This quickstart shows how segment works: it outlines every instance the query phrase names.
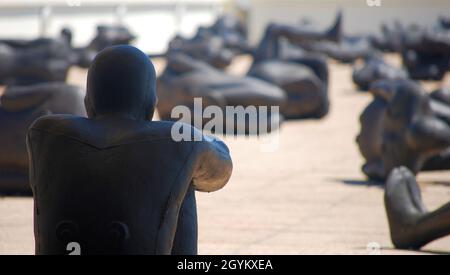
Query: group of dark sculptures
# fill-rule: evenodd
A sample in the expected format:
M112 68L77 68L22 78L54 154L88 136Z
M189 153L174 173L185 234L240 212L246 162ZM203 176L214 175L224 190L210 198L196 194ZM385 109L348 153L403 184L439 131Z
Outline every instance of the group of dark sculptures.
M369 56L363 65L355 69L353 77L356 84L362 89L368 89L373 98L360 117L361 131L357 138L358 146L365 160L362 170L370 180L386 182L385 204L391 231L391 238L396 247L406 249L418 249L435 240L450 234L449 204L430 213L424 206L415 176L421 171L449 170L450 166L450 89L444 87L434 91L426 91L417 80L441 80L450 67L450 31L442 18L436 27L430 30L415 26L405 28L399 22L393 27L383 26L384 39L378 39L375 44L383 51L396 52L402 56L404 69L396 68L383 61L378 54Z
M440 80L450 68L450 26L448 18L441 18L433 31L418 26L382 25L382 36L347 36L342 31L342 13L339 13L331 27L325 30L318 29L308 19L294 25L272 23L268 25L259 44L252 48L247 39L247 30L242 21L232 15L221 16L211 27L201 27L193 38L174 37L164 55L168 65L158 78L148 56L131 46L113 46L120 44L129 44L136 38L126 27L98 26L96 37L86 46L80 48L72 46L72 31L64 28L58 37L29 40L0 40L0 85L7 85L0 101L0 194L33 194L35 201L35 237L37 254L65 254L68 242L80 242L84 254L197 254L197 221L195 191L216 191L223 187L231 176L232 164L229 152L225 144L202 134L193 127L189 128L192 136L201 137L202 142L174 142L171 137L172 111L177 105L193 108L194 98L201 98L205 107L216 106L224 110L228 106L278 106L280 114L267 113L268 119L279 126L286 120L311 118L320 119L328 114L330 107L328 92L329 80L328 59L354 64L353 81L360 90L368 90L374 98L360 117L361 129L357 142L366 162L362 169L369 179L386 183L385 203L394 245L400 248L419 248L434 240L450 233L448 205L434 212L428 212L423 205L415 175L421 171L450 169L450 91L444 88L428 93L416 80ZM87 91L65 83L69 69L73 66L89 69ZM234 76L224 70L241 54L253 56L253 62L245 76ZM383 59L384 52L395 52L402 56L404 68L396 68ZM152 122L155 109L163 122ZM225 117L224 128L231 121ZM209 120L202 117L202 124Z
M211 105L223 107L230 106L276 106L280 107L280 113L275 117L279 124L286 119L321 118L329 112L328 85L328 67L325 57L302 49L299 45L310 42L337 41L341 40L341 16L339 15L336 21L330 29L325 31L315 30L309 30L300 26L293 26L277 24L269 24L259 45L256 49L251 49L247 42L246 36L247 32L242 22L232 16L225 16L221 18L212 26L208 28L200 28L194 38L188 39L177 36L170 43L167 53L167 67L158 80L159 102L157 108L162 119L171 120L171 110L177 105L192 106L193 98L202 98L205 107ZM231 76L222 70L232 63L232 59L240 54L249 54L253 56L253 63L246 76L240 77ZM224 119L224 129L228 125Z

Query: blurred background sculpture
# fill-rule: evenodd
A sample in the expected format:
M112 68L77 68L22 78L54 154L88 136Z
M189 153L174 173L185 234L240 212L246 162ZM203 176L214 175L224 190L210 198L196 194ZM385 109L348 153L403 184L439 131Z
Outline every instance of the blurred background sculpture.
M311 31L298 26L294 26L278 24L272 24L268 26L262 39L255 53L254 62L248 74L250 76L255 77L276 85L284 90L287 95L288 100L286 105L281 109L281 113L288 119L309 118L321 118L327 114L329 109L328 90L328 70L327 65L323 57L307 53L301 50L294 51L283 51L282 39L287 39L290 43L295 45L311 41L322 41L326 40L337 41L341 38L341 17L339 15L332 27L325 31Z
M168 64L165 70L158 80L158 97L159 99L157 107L160 117L164 120L176 120L180 118L172 116L171 111L177 106L186 106L190 108L193 115L192 121L185 121L191 124L196 120L195 116L199 116L200 120L204 126L211 118L203 118L202 113L198 114L194 108L194 98L202 99L202 108L205 109L209 106L218 107L224 113L222 130L217 133L223 133L231 127L233 131L229 134L236 133L244 134L250 132L250 128L255 122L259 126L260 117L255 117L256 121L251 121L251 116L244 116L241 118L235 114L228 114L226 111L226 106L233 107L241 106L245 108L252 106L257 108L260 107L275 106L283 108L286 103L286 96L283 90L274 85L252 77L239 77L229 75L207 64L180 53L173 53L168 56L167 60ZM269 128L265 131L277 130L282 121L282 117L279 113L273 114L269 109L264 120L268 121L268 126L275 125L276 129ZM260 134L258 130L251 134ZM260 127L254 127L256 130Z
M25 139L28 128L34 120L44 115L55 114L70 114L84 116L85 112L83 101L84 99L84 92L81 88L61 83L47 83L28 86L16 86L8 87L0 99L0 142L2 145L0 148L0 194L30 194L31 190L29 186L28 175L28 158Z
M188 39L178 35L170 41L168 49L167 55L180 52L190 56L195 59L203 61L217 68L223 69L230 65L233 59L238 55L243 53L247 53L251 50L247 40L247 31L243 23L235 16L228 14L221 17L219 17L213 25L209 27L200 27L194 37Z
M379 80L388 80L409 79L408 74L405 70L397 68L387 63L383 59L383 57L377 54L373 54L366 57L363 64L359 66L355 66L353 73L353 80L356 85L362 90L368 90L371 86L371 84Z

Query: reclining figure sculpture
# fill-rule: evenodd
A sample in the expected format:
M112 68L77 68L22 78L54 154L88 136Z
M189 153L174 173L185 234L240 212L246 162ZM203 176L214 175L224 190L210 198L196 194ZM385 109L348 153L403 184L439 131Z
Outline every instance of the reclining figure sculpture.
M197 31L196 35L192 38L188 39L178 35L170 41L168 52L163 56L169 56L175 53L182 53L188 55L193 58L204 62L216 68L221 69L228 67L237 55L251 52L247 39L247 32L245 27L239 19L231 15L225 15L218 18L216 22L210 27L200 27Z
M353 82L357 85L359 89L363 90L367 90L370 88L371 84L379 80L391 80L408 79L408 74L405 70L397 68L385 62L382 57L376 54L372 54L364 60L364 64L359 66L355 66L353 70Z
M312 31L295 26L276 24L269 25L259 46L254 55L254 62L248 74L250 76L255 77L276 85L284 90L287 94L288 100L281 112L286 119L313 118L322 118L329 112L328 87L328 69L326 61L322 56L315 54L310 54L298 49L294 50L284 47L282 43L283 39L287 40L292 44L297 44L309 41L322 41L326 40L337 41L341 39L341 20L339 16L336 21L330 29L324 32Z
M197 97L202 99L202 108L206 109L209 106L216 106L224 113L222 130L228 129L227 134L261 134L267 131L276 130L282 121L282 116L276 113L271 113L270 108L275 106L283 109L286 99L286 95L281 89L276 86L258 79L250 77L238 77L229 75L201 61L196 60L186 55L180 53L168 55L168 63L165 70L158 80L158 96L159 100L157 106L158 113L163 120L175 120L179 118L172 116L172 110L178 106L185 106L191 109L191 112L194 116L199 115L202 122L202 126L211 121L211 117L204 117L195 110L194 101ZM252 106L257 108L262 107L267 107L268 111L267 115L268 129L262 129L256 127L262 117L255 117L257 121L251 121L250 116L239 118L238 115L226 113L226 107L237 107L240 106L246 108ZM251 131L251 127L256 128L257 132ZM194 123L191 121L184 121L187 123ZM277 128L269 128L274 125Z
M48 82L63 82L66 80L69 68L78 60L70 45L70 41L71 37L69 32L63 31L61 36L57 38L44 38L32 40L2 40L0 43L0 83L4 85L26 85L43 83Z
M84 95L84 91L80 88L62 83L48 83L28 86L12 86L8 87L0 98L0 142L2 145L0 148L0 194L5 195L10 195L19 194L26 195L31 194L28 177L28 158L26 148L26 133L28 128L34 120L41 116L51 114L69 114L85 116L85 109L83 103Z

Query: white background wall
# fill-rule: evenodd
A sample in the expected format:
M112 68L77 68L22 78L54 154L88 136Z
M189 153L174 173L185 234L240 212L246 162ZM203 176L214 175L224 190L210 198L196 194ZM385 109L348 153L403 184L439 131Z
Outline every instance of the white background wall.
M53 6L54 12L48 19L46 36L56 36L63 27L70 27L74 33L74 44L78 46L84 45L90 41L95 34L95 27L99 24L115 24L119 22L115 7L125 4L129 6L128 11L123 17L122 23L128 26L138 37L134 44L147 52L156 53L165 51L169 40L178 32L187 36L192 36L200 25L208 25L214 22L215 17L221 10L223 0L101 0L0 0L0 38L33 38L39 36L41 30L39 16L39 7ZM167 5L171 3L192 4L206 4L205 8L198 9L198 7L182 9L162 10L156 8L152 10L147 7L141 11L132 5L145 5L150 3ZM177 16L180 10L184 10L183 17Z

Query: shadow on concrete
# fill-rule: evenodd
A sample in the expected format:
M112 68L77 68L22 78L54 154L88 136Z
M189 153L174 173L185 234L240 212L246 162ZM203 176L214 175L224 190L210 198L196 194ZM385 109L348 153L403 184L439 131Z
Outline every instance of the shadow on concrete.
M363 180L347 179L334 179L334 181L342 183L348 185L366 187L377 187L383 189L384 189L384 182L374 181Z
M25 198L32 197L32 194L30 193L5 193L0 192L0 199L5 198Z
M448 181L420 181L419 183L422 185L435 185L447 187L450 187L450 182Z

